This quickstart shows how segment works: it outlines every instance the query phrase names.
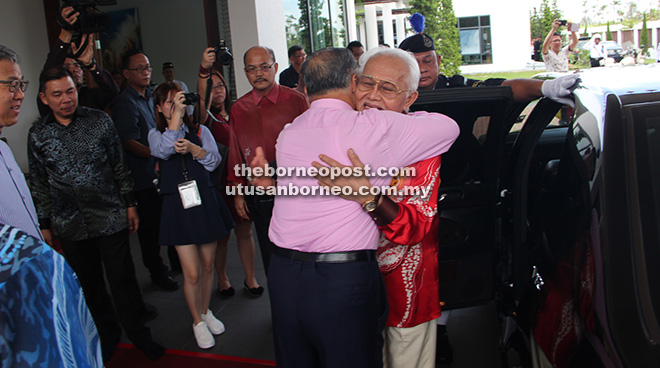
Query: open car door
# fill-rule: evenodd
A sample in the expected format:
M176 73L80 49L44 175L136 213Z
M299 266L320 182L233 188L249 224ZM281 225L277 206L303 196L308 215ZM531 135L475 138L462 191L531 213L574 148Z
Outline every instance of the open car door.
M502 207L501 178L506 159L504 148L507 134L526 104L513 102L511 88L502 87L456 88L421 92L411 110L443 113L456 121L460 128L459 137L447 153L443 154L440 175L441 182L438 197L438 212L440 223L439 267L440 271L440 299L445 302L443 309L447 310L486 303L493 300L501 275L497 267L502 253L502 224L507 212Z

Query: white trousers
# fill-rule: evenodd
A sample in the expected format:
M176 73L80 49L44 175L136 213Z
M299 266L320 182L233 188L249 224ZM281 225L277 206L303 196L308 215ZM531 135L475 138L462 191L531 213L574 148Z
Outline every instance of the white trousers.
M413 327L407 328L385 327L383 332L384 338L383 358L384 368L434 368L436 355L437 324L435 319Z

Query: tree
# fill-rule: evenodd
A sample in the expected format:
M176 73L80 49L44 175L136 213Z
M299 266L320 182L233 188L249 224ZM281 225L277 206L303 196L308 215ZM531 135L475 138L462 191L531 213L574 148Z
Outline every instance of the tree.
M610 29L610 24L608 20L607 25L607 29L606 33L605 40L608 41L613 39Z
M646 13L643 13L643 21L640 38L640 47L642 50L642 54L646 54L647 50L651 45L649 43L649 37L647 25Z
M321 9L324 4L324 0L299 0L298 4L301 14L299 21L299 34L298 38L306 51L310 53L321 48L332 45L332 40L330 30L330 23L328 19L321 16ZM313 47L312 46L312 36L313 38ZM310 6L308 8L308 1Z
M436 52L441 56L441 64L439 67L439 73L452 76L460 72L459 68L462 63L462 57L460 51L460 44L456 18L453 9L452 0L411 0L409 3L410 7L409 12L413 13L417 12L423 15L426 19L425 26L425 32L435 39Z
M551 5L548 0L542 0L538 10L534 6L533 11L530 15L530 33L532 38L545 38L546 36L552 28L553 23L555 19L561 19L561 12L557 7L556 0L553 0Z

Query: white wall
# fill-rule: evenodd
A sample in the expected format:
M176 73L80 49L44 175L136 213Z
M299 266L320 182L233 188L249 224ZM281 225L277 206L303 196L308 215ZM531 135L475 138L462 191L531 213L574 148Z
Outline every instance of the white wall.
M141 33L143 50L148 56L153 67L152 80L157 83L165 82L162 73L162 62L173 62L175 67L176 79L185 82L192 91L196 91L197 76L203 50L208 47L206 37L206 30L203 5L203 1L159 0L117 0L117 6L100 6L99 10L106 12L137 7Z
M457 0L453 2L456 18L471 16L490 15L493 64L472 65L460 67L463 73L470 73L524 69L530 58L529 52L530 38L529 5L527 0L504 0L500 1L486 0Z
M4 127L1 135L6 138L18 163L24 172L28 172L27 157L27 133L31 125L39 116L36 103L38 92L38 77L49 49L42 0L30 0L10 1L2 0L0 4L0 14L3 18L0 22L0 43L15 51L20 57L19 63L24 76L30 83L26 92L17 124L11 127Z
M279 68L277 74L288 67L288 62L283 2L270 0L229 0L228 4L229 10L234 60L234 64L236 79L236 91L238 98L252 89L243 71L243 55L250 47L260 45L270 47L274 52Z

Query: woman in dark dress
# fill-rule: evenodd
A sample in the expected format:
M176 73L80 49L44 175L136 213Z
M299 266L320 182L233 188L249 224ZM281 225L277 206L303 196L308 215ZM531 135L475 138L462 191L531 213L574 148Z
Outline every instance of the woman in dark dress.
M210 130L216 142L228 148L230 137L229 117L230 106L229 89L223 76L212 68L215 61L215 55L212 48L207 48L203 55L198 83L198 91L202 99L200 106L200 119ZM227 168L224 168L221 180L221 196L231 211L235 226L234 230L237 240L238 251L245 274L244 285L249 295L256 297L261 296L264 290L257 282L254 269L255 249L252 233L252 221L243 220L236 212L233 197L228 195L224 189L227 184ZM219 240L216 253L215 266L218 276L218 293L224 297L230 297L234 295L235 291L230 282L226 272L228 239ZM208 110L204 107L208 78L211 78L210 106Z
M162 207L160 233L160 244L175 247L180 259L184 277L184 294L193 319L193 330L198 346L204 349L215 345L213 334L217 335L223 333L225 329L224 325L214 317L209 308L210 297L213 286L213 267L216 248L218 240L227 238L233 225L230 213L215 187L210 174L222 161L210 131L204 126L197 127L185 113L184 94L176 83L163 83L154 91L154 100L157 127L149 132L149 143L152 155L159 159L158 165L160 174L160 192L162 200Z

